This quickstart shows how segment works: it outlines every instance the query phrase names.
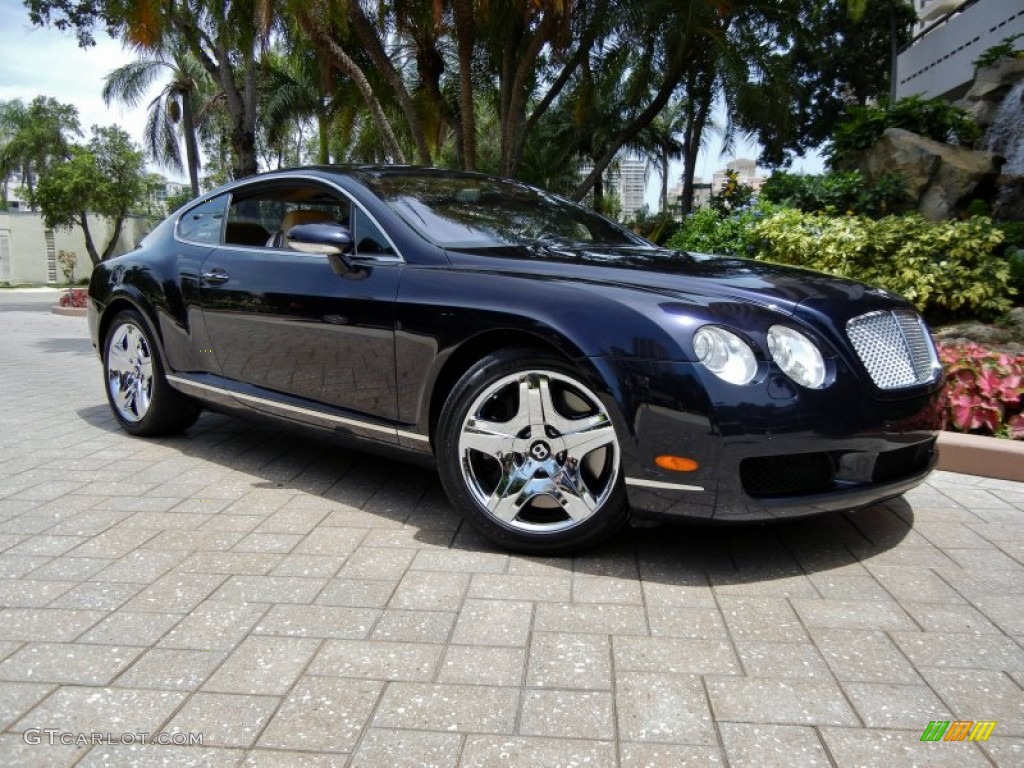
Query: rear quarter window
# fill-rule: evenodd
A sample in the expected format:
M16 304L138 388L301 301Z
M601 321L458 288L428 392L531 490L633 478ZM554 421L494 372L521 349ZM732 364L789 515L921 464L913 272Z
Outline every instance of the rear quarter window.
M221 195L192 208L185 212L178 221L177 234L179 239L195 242L215 245L220 243L227 201L227 195Z

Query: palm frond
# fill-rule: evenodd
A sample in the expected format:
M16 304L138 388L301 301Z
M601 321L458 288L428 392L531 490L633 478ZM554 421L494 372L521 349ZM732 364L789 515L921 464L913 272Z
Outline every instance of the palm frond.
M174 125L167 112L165 95L162 94L151 102L147 110L147 118L143 134L143 142L145 150L151 159L158 164L173 171L180 173L184 171L180 147Z
M108 73L105 78L102 94L105 103L108 107L112 101L119 101L132 108L137 107L154 82L159 76L164 68L168 67L168 63L156 58L144 58L124 65Z

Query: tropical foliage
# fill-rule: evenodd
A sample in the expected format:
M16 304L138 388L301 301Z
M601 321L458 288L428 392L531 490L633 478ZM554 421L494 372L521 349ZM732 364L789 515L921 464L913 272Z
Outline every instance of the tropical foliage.
M173 167L175 156L171 127L186 139L198 130L212 180L250 174L263 167L308 160L413 162L491 171L529 181L603 207L603 178L624 149L646 153L662 172L674 158L683 160L683 211L690 210L697 155L712 125L716 104L726 108L726 145L741 134L753 134L769 149L767 160L777 162L819 140L845 105L882 97L888 88L888 73L876 63L887 60L893 43L906 41L913 16L903 0L875 0L869 3L834 0L682 0L489 0L386 0L380 3L322 0L24 0L32 22L76 31L82 45L90 45L97 27L115 34L139 52L139 62L113 77L110 97L130 101L133 83L165 72L165 87L151 109L146 151ZM590 169L582 180L576 173L581 164ZM209 103L209 120L199 119Z
M142 152L135 147L126 133L119 128L93 126L91 140L85 145L70 145L65 157L48 165L39 176L38 184L33 194L33 200L41 209L45 226L49 229L78 227L82 230L87 251L94 265L111 256L118 242L125 220L144 196L144 166ZM107 242L99 249L94 241L88 218L89 211L111 221L112 229Z
M683 251L747 257L755 257L763 250L764 244L753 228L756 224L780 211L780 207L762 199L756 203L727 213L709 206L700 208L685 219L678 231L667 242L668 247Z
M846 119L836 125L830 149L831 162L835 169L854 168L861 153L872 146L888 128L900 128L940 142L954 143L970 147L981 137L980 129L972 117L964 110L940 98L926 99L916 96L877 106L873 105L852 107L848 110Z
M819 175L805 175L776 172L765 181L759 193L763 199L783 206L795 208L807 213L825 213L831 215L852 214L877 218L906 210L908 201L902 177L896 173L887 174L873 184L867 183L859 171L835 171Z
M75 106L60 103L51 97L38 96L27 105L19 99L0 103L0 174L3 178L3 208L8 200L8 179L12 171L19 171L23 182L29 203L35 209L35 179L54 163L68 158L73 140L82 135Z
M758 259L805 267L855 279L885 288L907 298L935 320L963 316L995 318L1012 308L1013 288L1009 285L1010 268L1006 260L996 253L1004 235L988 218L977 217L964 221L930 222L918 216L891 216L876 220L857 216L833 217L785 209L752 226L752 235L759 243Z
M834 216L781 207L764 200L727 213L708 207L699 210L686 219L667 245L682 250L742 256L818 270L880 286L908 298L935 321L964 316L995 318L1012 308L1015 291L1011 278L1011 263L1001 251L1003 232L984 216L962 221L930 222L916 215L888 216L878 219L854 215Z
M1018 39L1024 38L1024 34L1016 34L1005 38L999 43L987 49L977 58L972 63L977 70L994 64L1003 58L1009 57L1016 58L1024 58L1024 48L1017 48L1015 44Z

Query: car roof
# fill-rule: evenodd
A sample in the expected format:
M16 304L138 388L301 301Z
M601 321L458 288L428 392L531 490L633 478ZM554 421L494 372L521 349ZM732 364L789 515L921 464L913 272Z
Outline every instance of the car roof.
M227 191L241 185L265 180L286 179L295 175L310 175L326 177L337 176L345 176L365 185L370 179L392 177L431 177L457 179L485 179L498 180L524 187L531 186L520 181L477 172L437 168L426 166L390 164L316 164L312 165L297 166L264 172L234 180L223 185L212 192Z

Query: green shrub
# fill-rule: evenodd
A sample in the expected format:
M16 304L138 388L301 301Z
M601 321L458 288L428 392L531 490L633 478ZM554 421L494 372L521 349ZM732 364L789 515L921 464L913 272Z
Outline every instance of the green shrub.
M750 205L754 198L754 188L740 181L738 172L732 168L726 170L726 181L721 191L711 196L708 205L722 215L728 215Z
M679 230L666 243L667 247L679 250L738 256L755 256L761 247L753 230L753 225L780 210L778 206L762 201L754 205L743 208L726 215L711 207L703 207L689 215L683 222Z
M767 179L761 189L761 197L771 202L810 213L821 212L833 215L855 214L877 217L899 212L907 207L908 201L902 177L897 173L886 174L875 184L869 185L859 171L834 171L820 175L803 175L777 172Z
M987 49L976 59L972 62L976 70L990 66L995 63L1000 59L1006 57L1024 57L1024 50L1016 50L1014 44L1016 40L1024 37L1024 34L1017 34L1005 38L999 43Z
M946 318L958 316L997 317L1012 308L1013 289L1010 283L1010 265L995 252L1004 234L983 216L961 221L932 223L916 215L889 217L877 220L853 216L837 218L786 209L754 225L748 238L759 245L756 258L815 269L877 285L904 296L933 318Z
M849 168L854 166L860 154L872 146L889 127L901 128L937 141L972 146L981 136L980 128L965 110L951 105L941 98L925 99L915 96L878 106L854 106L849 109L847 117L836 126L830 151L830 160L834 168Z
M1018 304L1024 297L1024 222L998 222L997 227L1003 232L1004 238L1002 249L1002 254L1010 267L1010 283L1016 290Z

